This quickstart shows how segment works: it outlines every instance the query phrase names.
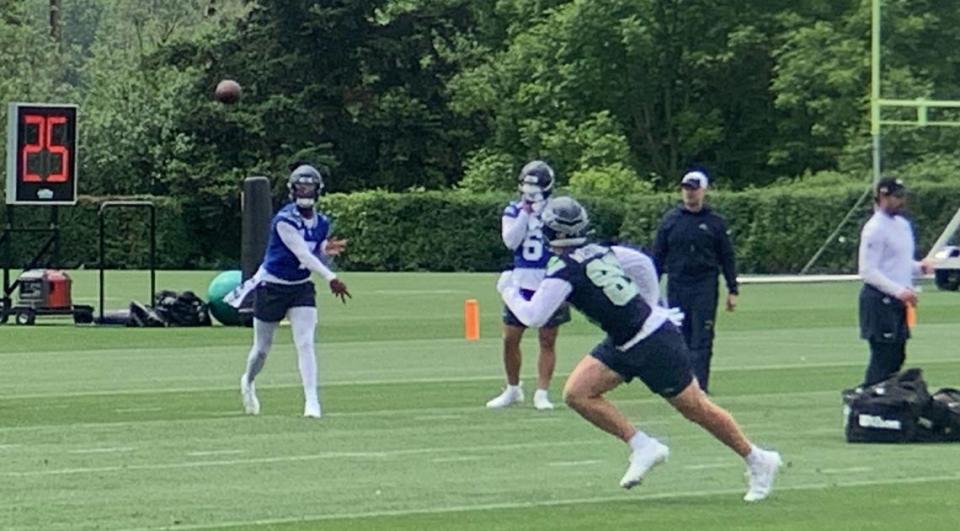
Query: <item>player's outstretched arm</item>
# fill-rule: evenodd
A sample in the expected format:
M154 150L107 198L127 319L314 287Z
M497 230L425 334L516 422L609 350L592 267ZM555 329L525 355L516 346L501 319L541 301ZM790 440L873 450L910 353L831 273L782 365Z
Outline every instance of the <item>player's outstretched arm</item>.
M498 283L498 288L504 301L517 318L526 326L537 328L543 326L560 307L572 291L572 286L564 280L546 278L536 290L531 300L527 301L520 293L519 289L510 282L503 282L503 276L513 273L508 271L501 275L501 279Z
M298 258L302 266L313 272L319 274L329 281L337 276L319 260L319 258L312 253L303 237L295 227L288 223L277 223L277 232L285 246Z

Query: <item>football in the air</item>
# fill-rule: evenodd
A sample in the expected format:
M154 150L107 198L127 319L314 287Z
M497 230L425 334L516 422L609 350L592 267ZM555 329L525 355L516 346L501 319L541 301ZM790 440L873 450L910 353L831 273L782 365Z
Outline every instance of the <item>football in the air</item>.
M219 82L215 91L215 98L222 103L229 104L235 103L240 99L241 93L241 86L236 81L227 79Z

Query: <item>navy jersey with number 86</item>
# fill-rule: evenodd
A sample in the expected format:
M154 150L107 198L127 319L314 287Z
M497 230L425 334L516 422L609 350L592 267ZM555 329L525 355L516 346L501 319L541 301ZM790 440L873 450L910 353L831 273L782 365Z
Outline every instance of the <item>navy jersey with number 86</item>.
M608 247L593 244L589 244L571 253L552 257L547 265L546 277L560 279L569 283L573 289L567 300L588 318L606 332L616 345L626 343L638 333L651 313L651 308L640 295L636 285L624 271L612 250Z

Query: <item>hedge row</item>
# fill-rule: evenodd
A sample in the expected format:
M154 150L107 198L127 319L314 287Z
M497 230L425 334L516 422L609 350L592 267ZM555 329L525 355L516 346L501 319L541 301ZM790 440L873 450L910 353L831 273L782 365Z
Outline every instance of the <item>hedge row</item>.
M200 269L236 266L239 258L210 252L225 247L224 242L239 255L239 214L236 221L220 224L212 220L202 220L204 209L191 207L173 199L149 197L156 205L157 266L162 269ZM105 237L105 262L108 268L145 269L149 262L149 215L146 209L118 209L107 210L104 215ZM68 268L95 268L98 264L98 210L101 199L82 198L75 206L59 207L58 219L60 228L60 266ZM24 267L46 240L46 234L18 232L8 235L10 255L6 254L7 248L0 244L0 264L5 257L12 268ZM50 208L20 206L15 208L13 226L18 227L50 228ZM7 205L0 204L0 221L6 231L8 225Z
M499 239L499 216L508 197L496 195L474 195L434 192L402 194L368 192L326 197L323 206L335 219L335 231L351 239L349 251L340 262L342 268L366 270L401 270L468 271L495 270L510 261ZM711 193L709 203L728 220L741 273L780 274L799 272L863 194L866 186L845 186L826 189L801 189L777 188ZM641 245L651 245L662 215L679 201L676 193L617 199L580 198L588 209L599 239L617 239ZM959 184L931 183L912 186L909 215L915 222L919 250L928 250L958 207ZM812 271L855 272L860 226L872 214L872 198L866 198L816 264Z
M334 194L323 198L320 207L332 217L334 234L350 239L348 251L338 262L343 270L396 271L492 271L509 264L510 256L500 241L500 215L509 197L496 194L477 195L458 192L412 192L408 193L362 192L348 195ZM711 193L709 201L729 222L742 273L794 273L799 271L863 193L864 186L847 186L824 189L800 189L778 188ZM171 269L236 268L239 260L239 213L230 206L195 206L161 198L157 200L159 267ZM589 211L598 237L649 245L664 212L677 203L677 194L660 194L619 199L581 198ZM65 267L96 266L97 203L89 200L61 210L61 262ZM910 205L922 251L928 249L958 207L954 199L959 195L960 185L939 183L913 186ZM108 217L108 267L143 268L147 263L146 219L144 211L114 211ZM817 263L818 271L855 271L859 228L869 216L873 203L868 199ZM18 208L17 224L46 225L49 214L45 209ZM30 252L26 236L18 235L14 245L12 265L23 266ZM0 220L4 220L4 206L0 204Z

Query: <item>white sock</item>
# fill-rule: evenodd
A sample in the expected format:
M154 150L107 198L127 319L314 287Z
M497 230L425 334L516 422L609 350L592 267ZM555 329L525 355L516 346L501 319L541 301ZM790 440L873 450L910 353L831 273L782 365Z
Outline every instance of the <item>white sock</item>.
M521 387L518 383L518 385L513 385L507 384L506 389L506 391L513 393L516 393L520 391Z
M294 342L298 353L300 373L304 390L304 395L306 403L313 403L318 402L317 380L317 367L314 343L317 318L317 311L315 307L294 307L289 310L288 317L291 323Z
M638 451L645 446L654 440L653 438L641 431L637 431L633 437L628 441L632 451Z
M761 454L764 451L752 444L751 445L751 452L744 458L748 466L754 466L761 462L762 458Z
M262 321L258 319L254 319L254 343L248 356L247 364L245 374L248 382L253 382L265 364L266 358L271 348L275 331L280 323Z
M548 390L546 389L537 389L535 393L535 395L542 395L546 398L548 395Z

